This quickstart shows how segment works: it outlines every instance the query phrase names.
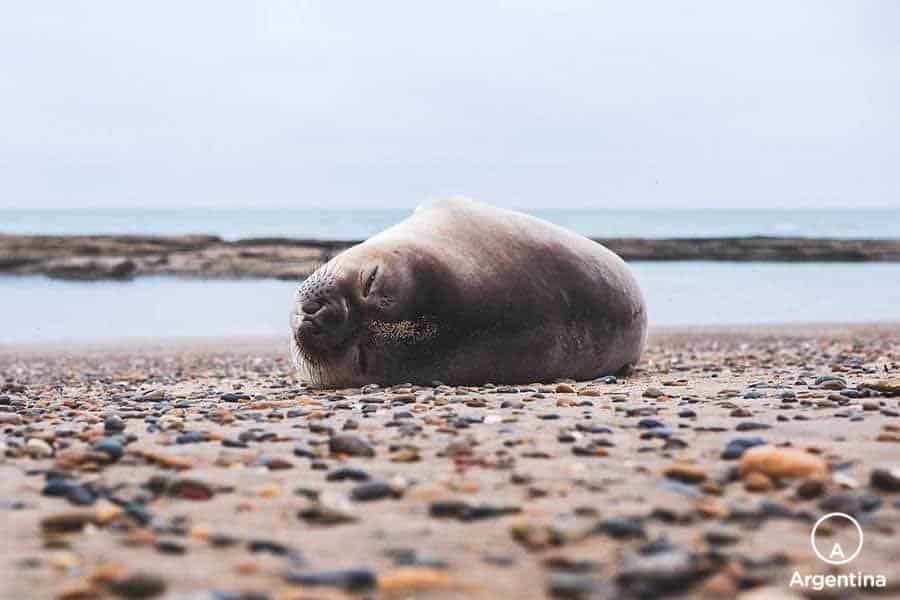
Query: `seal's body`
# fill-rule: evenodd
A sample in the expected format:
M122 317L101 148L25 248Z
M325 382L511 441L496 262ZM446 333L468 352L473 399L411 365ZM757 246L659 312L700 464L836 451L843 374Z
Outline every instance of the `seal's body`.
M519 383L567 378L588 379L616 372L638 361L646 339L646 309L638 285L624 262L606 248L575 233L530 216L468 200L440 200L419 207L409 218L333 258L302 283L291 316L293 358L304 376L314 385L336 387L409 382L428 384L439 381L450 384Z

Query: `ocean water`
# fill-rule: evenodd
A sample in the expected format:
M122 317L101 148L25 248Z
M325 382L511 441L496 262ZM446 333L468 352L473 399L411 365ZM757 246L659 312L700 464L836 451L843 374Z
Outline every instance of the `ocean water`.
M308 209L288 210L280 209L88 210L0 210L0 233L73 234L77 233L118 234L214 234L229 239L275 236L315 239L351 240L364 239L399 221L409 214L410 209L368 209L354 210ZM900 238L900 209L840 210L620 210L583 209L538 209L529 212L588 236L597 237L707 237L756 235L858 238Z
M0 277L0 343L107 340L133 338L204 337L287 334L287 314L297 283L267 280L203 281L172 278L142 278L129 282L62 282L39 277ZM792 264L696 262L639 262L632 265L647 298L651 323L656 326L900 321L900 264ZM341 210L221 210L193 209L179 210L0 210L0 233L216 234L228 239L269 236L323 239L364 239L407 216L409 209ZM875 238L900 238L900 210L677 210L673 211L545 209L532 213L586 235L601 237L695 237L752 235Z
M288 335L288 312L298 283L269 280L207 281L170 278L142 278L129 282L62 282L39 277L0 277L0 344L59 341L70 342L142 338L209 337L253 335ZM688 262L666 263L645 262L631 265L646 295L651 325L659 326L900 321L900 263L815 264Z

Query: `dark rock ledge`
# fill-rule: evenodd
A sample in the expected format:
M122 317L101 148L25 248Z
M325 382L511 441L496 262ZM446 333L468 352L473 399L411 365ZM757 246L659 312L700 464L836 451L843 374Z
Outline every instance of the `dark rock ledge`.
M0 273L10 275L40 274L56 278L82 280L127 279L143 275L170 275L194 278L253 278L302 279L336 253L359 242L310 240L283 238L257 238L232 241L205 235L161 236L117 236L113 235L59 236L0 234ZM893 262L900 261L900 239L880 240L805 238L744 237L740 238L671 238L667 239L615 238L598 240L628 261L675 261L698 260L754 262Z

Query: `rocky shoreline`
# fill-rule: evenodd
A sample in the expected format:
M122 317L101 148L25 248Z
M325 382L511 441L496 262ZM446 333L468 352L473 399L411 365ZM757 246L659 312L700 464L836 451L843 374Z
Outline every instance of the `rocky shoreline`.
M69 600L93 598L188 598L278 600L320 598L505 598L612 599L665 597L766 599L897 597L900 513L900 330L894 326L653 331L645 358L629 377L469 387L401 385L318 391L304 386L290 366L282 341L185 343L165 341L98 348L0 349L0 502L7 542L0 546L0 597ZM865 548L850 565L831 567L815 557L809 535L819 517L835 511L854 516L865 531ZM793 576L883 574L884 587L819 589L794 586ZM855 543L852 527L833 523L819 543Z
M93 235L61 236L0 234L0 275L44 275L52 278L88 281L92 280L127 279L147 275L166 275L193 278L270 278L291 280L304 278L336 253L359 242L311 240L284 238L254 238L231 241L208 235L152 236L132 235ZM622 238L596 239L628 261L686 261L691 260L760 262L900 262L900 239L875 240L869 239L735 237L731 238L674 238L664 239Z

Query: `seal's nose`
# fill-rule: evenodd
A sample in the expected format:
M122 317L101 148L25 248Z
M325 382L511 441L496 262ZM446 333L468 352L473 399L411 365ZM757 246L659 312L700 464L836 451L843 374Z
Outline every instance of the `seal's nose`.
M344 341L350 329L349 312L345 301L341 299L329 300L313 299L303 301L301 308L303 316L297 332L298 339L304 346L315 349L324 350L334 348Z
M306 315L314 315L320 311L323 307L323 303L317 299L311 300L306 300L302 302L302 312Z

